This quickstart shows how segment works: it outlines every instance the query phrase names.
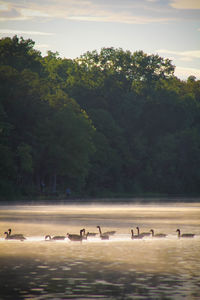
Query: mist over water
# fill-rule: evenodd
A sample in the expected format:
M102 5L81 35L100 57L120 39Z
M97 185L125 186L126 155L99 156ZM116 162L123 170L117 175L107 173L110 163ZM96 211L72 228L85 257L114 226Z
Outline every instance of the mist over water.
M118 205L110 204L99 205L93 204L89 205L34 205L0 206L0 299L136 299L200 299L200 203L166 203L158 205L154 204L144 205L122 204ZM85 228L87 232L98 232L97 225L101 226L103 232L112 230L116 230L116 234L106 241L100 239L98 235L82 242L73 242L68 240L48 242L44 240L45 235L65 235L69 232L79 234L80 229ZM136 226L139 226L141 232L149 232L150 229L154 229L155 233L167 233L167 238L158 238L146 237L140 240L132 240L130 230L137 234ZM24 242L13 240L5 240L4 233L8 228L12 228L12 233L23 233L26 238ZM189 239L178 239L176 231L179 227L182 233L194 233L196 237Z

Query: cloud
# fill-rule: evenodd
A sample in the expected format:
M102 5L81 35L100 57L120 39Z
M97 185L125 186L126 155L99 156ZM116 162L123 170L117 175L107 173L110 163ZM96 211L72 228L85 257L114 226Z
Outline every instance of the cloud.
M33 31L17 30L9 29L0 29L0 34L12 34L16 35L20 34L31 35L45 35L49 36L54 34L52 33L43 32Z
M18 9L15 8L15 5L13 5L4 1L0 1L0 21L5 21L9 19L16 20L25 20L25 17L21 15L20 14L18 10Z
M186 61L191 61L195 59L199 59L200 57L200 50L183 51L175 51L164 49L160 49L156 51L157 53L162 54L173 55L178 56L179 60Z
M156 23L160 22L164 23L170 20L175 20L174 18L165 16L163 18L158 12L157 16L146 16L144 11L153 9L152 4L157 0L139 1L133 2L129 0L123 2L105 1L107 2L91 0L86 1L76 0L47 0L42 2L38 0L22 1L18 0L18 4L13 0L4 1L0 1L0 21L11 20L26 20L36 18L41 18L45 19L52 18L60 18L72 20L96 22L113 22L131 24L141 24Z
M190 76L192 75L196 77L199 81L200 79L200 69L191 68L179 67L177 66L175 70L175 76L176 76L181 79L185 80L186 79Z
M190 9L188 10L196 9L200 9L200 1L198 0L171 0L171 4L170 2L171 7L178 9Z
M12 0L5 1L0 1L0 21L9 21L7 20L14 21L21 21L28 20L35 17L49 17L48 14L44 11L39 8L41 7L35 7L34 9L34 5L33 3L27 4L26 5L22 2L21 4L19 0L18 3L14 2L12 2Z
M35 17L49 17L51 16L46 13L38 10L26 9L21 9L20 11L22 15L26 18L27 16L27 18L32 17L30 18Z
M86 21L91 22L89 21L98 22L112 22L116 23L133 24L141 24L158 23L163 22L161 23L166 23L170 20L167 18L154 18L138 16L134 16L127 14L116 14L118 13L109 14L105 12L104 14L100 15L94 14L96 15L82 15L84 16L79 15L71 16L67 17L67 19L72 20L82 21Z

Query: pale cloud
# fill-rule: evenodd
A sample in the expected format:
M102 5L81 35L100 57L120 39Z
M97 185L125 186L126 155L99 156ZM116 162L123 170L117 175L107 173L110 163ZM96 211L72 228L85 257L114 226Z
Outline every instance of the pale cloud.
M31 19L35 17L42 17L46 18L50 16L45 12L44 12L39 8L34 9L34 7L29 7L28 4L26 8L25 5L18 3L11 3L13 2L8 0L5 4L5 1L0 1L0 21L6 21L10 20L11 21L22 21Z
M171 0L170 4L173 8L180 9L200 9L200 0Z
M191 62L193 61L193 58L192 57L184 56L183 57L179 57L179 59L180 61Z
M47 35L49 36L54 34L52 33L43 32L33 31L18 30L8 29L0 29L0 34L10 34L14 35L12 34L16 35L20 34L31 35Z
M20 9L21 16L22 15L26 18L27 16L27 18L31 17L29 18L36 17L51 17L46 13L38 10L26 9Z
M68 16L67 19L71 20L84 21L103 22L112 22L128 24L141 24L158 23L163 22L161 23L166 23L170 20L167 18L154 18L138 16L134 16L127 14L114 13L110 14L106 12L102 13L104 14L97 15L99 14L94 14L93 16L89 15L82 15Z
M181 79L185 80L186 79L190 76L192 75L195 76L199 81L200 79L200 69L193 68L179 67L177 66L175 70L175 71L174 75Z
M164 49L160 49L156 51L160 54L162 54L173 55L178 56L179 59L183 61L192 61L194 59L199 59L200 57L200 50L183 51L175 51Z
M0 1L0 21L11 20L25 20L32 19L37 17L42 18L60 18L72 20L98 22L112 22L132 24L139 24L158 23L158 22L165 23L174 18L170 17L160 17L162 16L154 17L146 16L135 12L134 9L129 7L130 3L129 1L116 9L117 6L112 2L111 5L99 2L92 1L70 0L66 1L62 0L51 0L43 2L38 1L20 2L17 3L11 0L6 1Z

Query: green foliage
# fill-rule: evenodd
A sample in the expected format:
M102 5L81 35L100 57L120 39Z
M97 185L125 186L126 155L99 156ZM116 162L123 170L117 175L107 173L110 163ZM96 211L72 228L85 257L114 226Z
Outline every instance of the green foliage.
M61 190L72 183L74 189L81 189L84 184L90 166L89 161L90 154L94 151L92 140L94 128L85 111L81 109L74 99L70 98L56 83L58 82L50 79L57 70L52 68L52 62L57 60L56 55L49 54L49 66L46 59L43 60L41 56L32 49L34 43L29 40L25 41L15 37L12 39L2 39L0 45L0 52L3 59L0 68L0 77L1 81L0 88L0 127L1 141L0 145L1 157L0 165L1 175L2 195L7 196L9 192L6 187L13 186L13 190L19 190L23 195L28 195L35 191L41 192L41 182L45 182L46 191L56 191L55 180L53 184L53 178L58 177L58 188Z
M41 56L40 52L33 49L35 43L30 39L26 40L22 38L23 37L19 38L15 35L12 39L7 37L0 40L0 65L8 65L18 70L18 71L22 71L25 68L30 69L34 71L40 72L41 70L40 58Z
M33 171L33 163L32 159L31 150L32 150L30 146L26 144L22 143L17 148L17 153L16 153L18 157L19 161L19 167L21 172L27 174L32 173Z
M46 119L39 131L40 135L39 143L40 147L40 156L39 165L41 169L40 172L42 174L44 181L50 181L52 175L56 174L67 178L68 182L65 183L73 182L73 185L78 189L83 182L88 172L89 164L89 157L93 150L93 146L91 138L93 132L93 128L86 114L79 109L77 112L77 104L75 108L69 105L60 109L52 115L51 119ZM74 178L76 178L76 185L74 182Z
M59 57L58 53L49 52L43 58L40 52L34 50L34 41L15 37L0 39L0 199L4 200L17 197L46 194L58 192L63 193L68 186L74 194L101 195L141 193L196 194L200 193L200 121L200 81L191 75L185 82L173 76L174 67L169 59L147 54L142 51L131 52L113 48L102 48L100 52L94 51L85 53L79 58L73 60Z

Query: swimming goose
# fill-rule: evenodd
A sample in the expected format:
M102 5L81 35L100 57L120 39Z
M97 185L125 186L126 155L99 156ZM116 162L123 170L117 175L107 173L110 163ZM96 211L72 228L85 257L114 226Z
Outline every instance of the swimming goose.
M97 227L99 230L100 238L103 240L108 240L109 239L109 235L106 233L102 233L101 228L102 227L98 226Z
M14 240L19 240L22 241L27 239L22 235L11 235L7 232L4 232L5 236L6 235L5 239Z
M180 229L177 229L176 232L178 232L178 238L182 238L180 237L185 238L192 238L196 235L191 233L181 234Z
M11 236L12 236L12 238L17 237L23 237L23 234L19 233L21 234L13 234L11 235L11 231L12 231L10 227L8 230L8 235Z
M164 238L168 235L162 233L154 234L154 230L152 229L149 231L152 233L152 237L160 238Z
M67 237L65 236L57 236L51 237L50 235L46 235L45 238L45 240L52 240L50 241L55 240L63 240Z
M134 235L134 232L132 228L131 230L131 239L141 239L145 236L139 235Z
M115 231L106 231L108 232L104 232L103 235L113 235L117 232ZM97 226L98 229L100 226ZM101 228L100 227L100 229L101 229Z
M90 237L95 236L97 235L97 233L89 232L88 232L87 232L86 236L92 236Z
M69 239L72 241L81 241L81 243L83 239L83 235L82 232L83 234L83 229L80 230L80 235L76 234L71 234L67 233L68 240Z
M144 232L140 233L139 227L136 227L138 235L139 236L144 236L142 237L149 236L152 234L149 232Z
M103 233L109 235L113 235L117 232L115 231L107 231L109 232L105 232Z
M115 231L108 231L103 233L105 235L113 235L117 232Z
M85 240L87 239L87 235L84 228L82 230L82 239L86 239Z

